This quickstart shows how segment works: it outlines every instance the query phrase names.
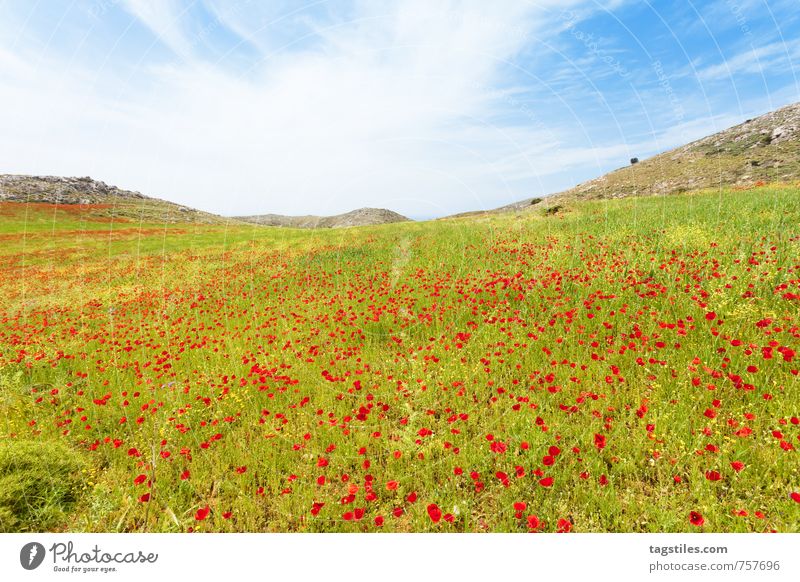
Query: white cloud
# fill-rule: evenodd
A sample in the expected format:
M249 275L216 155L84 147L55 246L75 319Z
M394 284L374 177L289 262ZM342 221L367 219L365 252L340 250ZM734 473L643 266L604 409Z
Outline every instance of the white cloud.
M526 193L515 191L493 164L544 139L541 132L493 123L496 113L508 105L489 89L499 80L497 71L529 41L528 32L547 25L546 10L521 1L507 4L502 11L477 1L438 3L421 2L358 2L350 20L328 19L303 23L316 34L313 46L300 51L277 51L244 76L205 62L192 53L191 26L181 21L181 7L175 2L127 0L125 6L182 58L179 63L153 66L145 72L147 91L133 77L130 84L107 89L102 83L85 82L84 70L63 70L64 63L55 57L18 74L16 82L0 96L0 107L14 113L8 139L0 140L0 157L8 169L18 172L91 175L127 187L225 214L272 212L296 214L339 212L362 206L388 206L407 213L434 214L506 202Z
M720 63L703 68L697 71L698 80L705 82L729 79L735 75L752 74L760 75L769 70L773 71L779 67L792 67L792 61L800 58L800 42L796 40L786 42L776 42L757 47L753 47L730 58Z
M153 32L157 38L182 58L189 58L192 52L191 44L182 26L184 11L177 0L123 0L123 6Z
M285 18L274 8L261 12L257 2L224 5L220 0L205 0L203 7L216 21L195 22L177 1L126 0L125 7L180 58L149 62L124 81L107 69L89 70L76 61L18 46L12 51L0 46L1 110L8 113L0 143L2 171L37 174L85 175L210 211L231 215L275 212L288 214L337 213L363 206L388 207L407 214L430 216L503 204L552 189L555 179L578 169L589 172L642 153L653 141L650 137L629 146L609 135L604 143L592 144L580 111L573 112L568 131L556 125L550 112L525 99L507 75L507 64L535 39L545 37L556 27L565 1L505 2L502 9L474 0L433 3L421 0L394 2L357 0L346 13L297 13ZM262 54L246 67L201 59L196 31L215 31L216 24L246 40ZM535 72L535 53L524 64ZM292 44L299 35L307 42Z

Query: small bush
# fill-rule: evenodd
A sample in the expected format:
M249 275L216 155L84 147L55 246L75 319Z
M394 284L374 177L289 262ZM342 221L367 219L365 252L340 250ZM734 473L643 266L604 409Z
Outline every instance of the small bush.
M83 484L83 470L87 466L80 454L59 442L40 442L21 440L1 440L0 445L0 532L48 531L62 523L76 501Z
M563 212L562 211L564 207L561 205L555 205L545 209L545 214L549 216L559 214L557 213Z

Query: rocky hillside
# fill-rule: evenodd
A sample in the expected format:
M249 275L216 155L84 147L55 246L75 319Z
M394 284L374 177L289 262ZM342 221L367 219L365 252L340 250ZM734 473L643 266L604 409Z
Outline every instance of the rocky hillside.
M205 223L217 223L229 220L225 218L180 205L146 196L138 192L124 190L87 177L76 178L68 177L12 175L0 175L0 202L53 204L51 205L79 205L85 208L88 214L108 218L120 218L145 222L168 223L196 222Z
M530 198L498 209L492 212L517 211L539 207L552 207L569 200L615 198L679 193L692 190L725 186L747 186L760 182L788 182L800 180L800 102L766 114L720 132L620 169L543 199Z
M286 216L272 214L236 217L237 220L268 226L299 228L336 228L385 224L409 221L409 219L395 212L386 209L362 208L346 213L327 217L310 215L304 216Z

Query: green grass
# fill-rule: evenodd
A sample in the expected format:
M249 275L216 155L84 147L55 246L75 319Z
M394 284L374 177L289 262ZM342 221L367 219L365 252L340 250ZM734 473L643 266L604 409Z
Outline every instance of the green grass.
M537 208L524 213L350 229L313 231L236 225L127 224L125 230L66 217L29 216L0 221L0 360L4 442L64 447L86 458L86 484L58 519L24 527L86 531L374 531L380 515L384 531L527 531L527 515L537 515L545 532L568 520L573 531L699 531L687 519L692 509L704 515L703 531L798 531L800 506L788 496L798 490L798 357L784 359L785 349L798 350L798 301L784 295L800 292L800 195L795 187L769 188L568 204L556 215ZM425 508L432 503L453 520L434 523ZM542 461L555 444L562 450L551 466ZM355 508L365 509L361 520L344 519ZM487 434L508 447L493 452ZM595 447L595 433L607 437L605 448ZM545 475L555 478L551 488L538 484ZM722 474L716 482L704 477L712 469ZM496 472L511 476L505 487ZM527 505L518 518L514 503ZM353 503L343 502L355 485Z
M83 492L87 464L80 454L62 442L15 440L0 440L0 530L22 532L48 531L61 526Z

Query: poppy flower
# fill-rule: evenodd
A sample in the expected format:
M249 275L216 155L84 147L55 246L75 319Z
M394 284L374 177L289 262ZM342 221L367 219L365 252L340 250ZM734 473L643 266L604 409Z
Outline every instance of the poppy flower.
M491 451L498 454L504 454L507 450L507 445L500 441L492 441L490 445Z
M549 476L539 480L539 484L543 487L548 488L552 486L554 482L554 478Z
M689 520L691 524L697 527L703 526L705 522L704 517L699 512L695 511L691 511L689 516Z
M606 439L605 435L599 433L594 435L594 443L595 447L599 450L601 450L606 447Z
M210 512L210 509L208 505L206 505L202 508L198 509L196 513L195 514L195 520L200 521L201 521L205 520L208 516Z
M442 517L442 513L439 507L434 503L427 505L427 512L430 518L434 523L438 523Z
M737 473L741 471L745 468L745 464L743 462L739 461L733 461L732 463L731 461L731 466L736 473L737 471Z

